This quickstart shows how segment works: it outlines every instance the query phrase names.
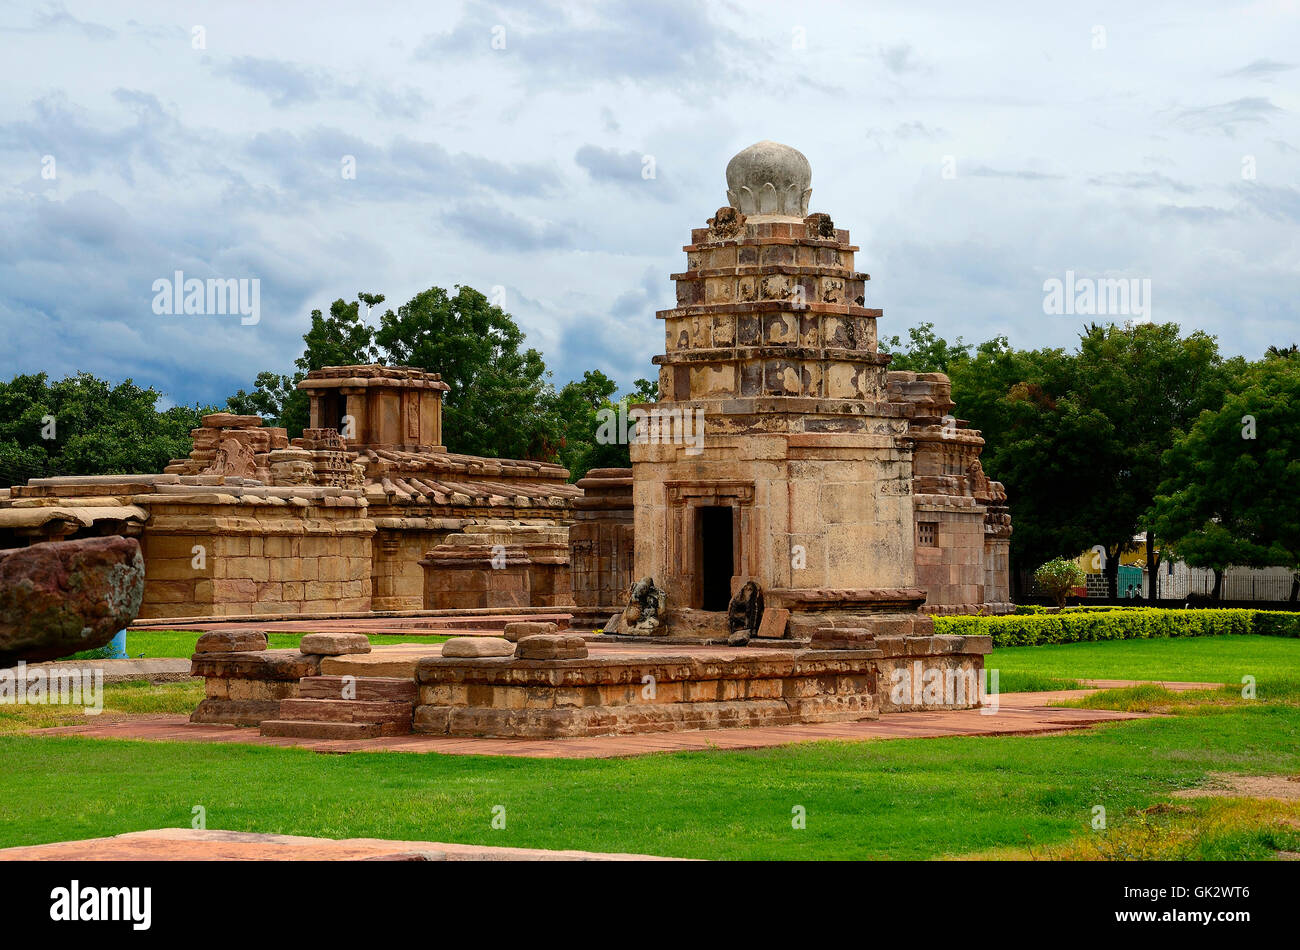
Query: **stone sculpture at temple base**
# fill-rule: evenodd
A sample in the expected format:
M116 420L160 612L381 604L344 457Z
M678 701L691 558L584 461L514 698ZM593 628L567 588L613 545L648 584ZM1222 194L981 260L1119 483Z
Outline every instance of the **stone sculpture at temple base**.
M661 622L660 618L664 608L666 595L663 590L656 586L653 578L647 576L636 582L631 589L629 603L622 615L618 632L634 635L653 635L659 627Z
M746 581L730 602L728 610L728 625L731 632L727 642L732 645L745 645L752 637L756 636L760 626L764 608L762 591L754 581Z

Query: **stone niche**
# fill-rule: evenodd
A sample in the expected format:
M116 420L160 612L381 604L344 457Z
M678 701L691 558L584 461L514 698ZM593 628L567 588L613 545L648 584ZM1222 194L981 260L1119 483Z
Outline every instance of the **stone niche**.
M467 519L407 518L375 518L377 531L372 547L372 609L379 611L422 609L425 601L426 572L420 561L451 535L457 533L464 527Z

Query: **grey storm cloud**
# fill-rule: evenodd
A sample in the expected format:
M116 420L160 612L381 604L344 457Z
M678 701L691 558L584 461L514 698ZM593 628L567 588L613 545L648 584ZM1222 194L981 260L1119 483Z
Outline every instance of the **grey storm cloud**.
M1239 217L1236 211L1204 205L1192 206L1163 205L1157 210L1160 215L1173 219L1178 219L1189 223L1209 225L1217 225L1229 219Z
M977 165L964 173L977 177L1014 179L1030 181L1060 180L1066 177L1062 175L1022 169L1012 170L998 169L983 165Z
M882 61L890 72L897 75L915 71L920 68L915 56L915 52L909 44L900 44L894 46L883 48L880 53Z
M266 94L274 106L282 107L320 100L322 94L334 88L333 81L321 71L278 60L241 56L212 67L215 74L227 77L247 87Z
M561 383L597 367L628 388L665 344L655 311L673 305L671 273L685 269L682 246L725 199L724 167L735 151L764 138L801 149L813 165L813 206L851 230L884 339L926 320L948 339L982 340L1005 333L1016 347L1073 346L1077 325L1042 318L1042 280L1065 272L1151 276L1157 317L1219 335L1224 351L1257 354L1300 324L1300 278L1294 262L1294 228L1300 221L1300 119L1284 86L1293 75L1300 23L1262 5L1252 17L1206 5L1190 18L1173 0L1107 12L1108 50L1092 50L1089 23L1044 9L1031 20L948 3L942 23L904 0L829 8L758 0L745 4L467 0L389 17L378 6L328 5L307 22L293 5L212 4L190 18L120 0L15 1L5 13L0 115L0 373L85 371L154 385L179 402L220 402L263 369L289 372L313 310L362 290L384 293L394 307L432 285L508 286L510 309ZM191 276L258 277L263 317L253 328L206 316L164 320L150 311L151 282L178 269ZM1162 52L1133 57L1134 42L1177 29L1177 69ZM205 26L207 49L192 48L191 19ZM942 178L944 156L956 156L957 180ZM656 178L641 178L643 155L654 156Z
M630 390L637 378L657 378L658 369L649 360L659 351L661 342L652 335L629 333L629 327L651 325L659 330L661 323L654 317L655 311L672 307L674 295L671 282L653 268L647 268L636 284L617 296L605 310L585 310L577 312L567 321L560 335L557 367L566 377L580 378L583 370L593 365L605 367L608 374L620 384L620 391Z
M287 108L328 99L360 100L368 103L384 116L411 119L418 118L431 107L428 99L417 89L408 87L398 91L371 83L351 83L340 80L325 69L293 63L289 61L249 56L237 56L228 61L211 64L214 74L227 78L267 96L274 107Z
M580 147L574 155L574 162L585 171L592 181L617 186L629 192L634 192L639 196L665 202L674 200L679 196L660 168L655 157L639 151L608 148L588 144Z
M556 222L546 221L530 221L510 211L489 203L461 203L443 215L443 220L466 239L492 249L503 248L516 251L534 251L549 248L565 248L572 244L572 228Z
M625 151L602 148L588 144L580 147L575 153L574 160L580 166L595 180L625 182L642 180L642 166L644 154L633 150Z
M133 165L139 160L165 173L170 170L160 138L175 130L175 119L167 114L157 97L150 93L118 88L111 93L111 98L134 118L124 125L119 117L114 117L115 125L96 120L87 111L72 104L64 93L55 92L31 102L27 108L30 117L0 124L0 150L30 150L42 155L48 154L67 168L87 170L108 167L130 183L134 177Z
M1087 183L1099 186L1140 190L1154 189L1189 194L1198 191L1195 187L1157 172L1111 172L1089 178Z
M1222 74L1227 77L1270 78L1279 73L1290 71L1295 68L1295 64L1281 62L1265 59L1257 59L1236 70Z
M463 18L450 32L427 35L415 50L416 59L430 61L451 57L491 57L494 64L556 79L584 82L628 80L640 82L667 81L669 90L690 87L733 73L733 67L759 48L738 33L709 18L708 6L685 0L665 0L651 4L635 0L618 0L587 7L578 18L563 3L468 4ZM493 49L493 37L504 47Z
M225 386L245 380L239 367L267 362L269 352L285 347L297 333L279 316L294 308L306 288L299 275L248 244L247 222L172 219L160 208L152 219L137 217L109 197L95 192L78 192L62 202L35 196L0 202L0 219L5 225L0 243L0 322L13 346L41 355L39 368L60 374L88 371L114 379L127 375L168 392L185 392L197 372ZM196 277L241 275L261 280L263 321L258 327L240 327L237 318L214 316L165 317L152 313L153 280L171 277L176 269Z
M1269 185L1258 182L1240 182L1233 187L1233 194L1244 204L1255 210L1259 214L1292 225L1300 224L1300 189L1293 185Z
M1266 123L1274 116L1284 111L1265 97L1246 97L1213 105L1182 110L1174 118L1174 122L1185 129L1197 132L1216 131L1233 138L1242 126Z
M896 126L894 132L895 137L904 140L918 140L931 141L947 137L948 133L944 129L930 126L922 122L913 120L908 122L901 123Z
M493 192L515 197L544 197L560 187L560 175L551 165L535 162L506 163L467 153L453 154L438 144L401 137L381 144L337 128L317 127L298 134L280 130L255 134L246 145L243 153L285 192L304 200L321 201L393 200L461 196L476 192ZM341 169L345 157L354 160L355 178L344 178Z
M17 26L0 27L0 32L25 33L44 33L69 32L82 35L93 40L102 41L110 40L117 36L117 31L103 25L80 19L70 14L62 3L46 2L33 12L31 25L25 27Z

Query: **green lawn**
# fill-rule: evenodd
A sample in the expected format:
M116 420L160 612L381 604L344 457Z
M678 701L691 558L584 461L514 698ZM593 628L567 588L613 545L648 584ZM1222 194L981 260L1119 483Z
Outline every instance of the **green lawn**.
M131 657L160 658L188 658L193 654L196 641L201 634L191 631L127 631L127 652ZM373 645L413 642L426 643L440 643L448 640L448 636L411 635L407 636L387 635L373 635L369 637ZM290 648L298 646L304 634L270 633L268 639L270 648Z
M182 682L151 683L146 681L135 681L103 685L102 715L112 717L124 714L187 714L193 711L205 694L203 680L193 679ZM89 720L83 706L44 704L16 704L2 703L0 707L0 733L15 733L33 729L86 724Z
M986 668L1000 670L1000 690L1059 688L1051 683L1032 684L1036 680L1114 679L1146 679L1241 684L1244 674L1262 679L1271 675L1300 677L1300 640L1249 635L1125 640L995 649L986 659Z
M1154 842L1181 849L1144 855L1266 859L1280 850L1300 851L1300 804L1195 802L1165 810L1170 791L1204 784L1211 772L1286 775L1300 774L1300 709L1295 692L1269 691L1270 682L1296 679L1300 642L1256 636L1093 643L997 650L989 659L1011 677L1238 680L1243 673L1258 671L1261 702L1207 703L1183 715L1112 724L1065 735L802 744L755 751L682 753L615 760L542 760L390 753L320 755L302 749L0 735L0 847L190 825L193 806L204 806L209 828L339 837L365 836L537 847L639 852L701 858L927 858L981 854L1004 856L1087 854L1093 806L1105 805L1114 837L1101 854L1132 854ZM181 703L198 697L194 684L118 689L105 705L129 711L169 708L168 688ZM493 807L505 807L506 829L492 830ZM796 806L806 812L806 829L790 825Z
M1087 831L1093 805L1102 804L1114 817L1201 782L1211 770L1271 774L1300 772L1300 707L1260 705L1213 714L1144 720L1069 735L804 744L758 751L687 753L614 760L557 761L390 753L327 755L287 748L0 736L0 845L29 844L190 824L193 805L204 806L210 828L340 837L359 836L652 853L705 858L928 858L1017 845L1058 843ZM506 830L490 829L493 806L506 808ZM791 828L792 808L806 809L806 829Z

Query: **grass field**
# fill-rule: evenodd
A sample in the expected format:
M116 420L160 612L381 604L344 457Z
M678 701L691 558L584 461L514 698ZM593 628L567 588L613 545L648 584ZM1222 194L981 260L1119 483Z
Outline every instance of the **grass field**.
M1300 640L1257 636L1217 636L1211 637L1125 640L995 649L986 659L986 668L999 670L1002 691L1036 688L1029 682L1044 681L1038 688L1057 688L1046 681L1089 679L1138 679L1241 684L1243 675L1259 678L1271 674L1300 676Z
M366 836L538 847L643 852L701 858L933 858L1011 846L1060 844L1087 832L1094 805L1102 804L1117 822L1130 809L1146 808L1171 791L1201 784L1211 771L1275 774L1300 772L1300 707L1258 706L1206 715L1143 720L1057 736L908 740L867 743L814 743L748 752L683 753L614 760L557 761L388 753L330 756L286 748L0 736L0 844L8 846L189 825L194 805L204 807L209 828L339 837ZM506 829L490 828L494 807L506 807ZM791 817L796 805L806 810L806 829L793 829Z
M129 631L127 635L127 651L130 657L159 658L188 658L193 654L196 641L201 634L191 631ZM440 643L450 638L444 635L432 636L413 635L409 636L371 635L370 639L373 645L414 642L427 643ZM270 633L268 639L270 648L290 648L298 646L304 633Z
M1260 701L1199 704L1191 714L1112 724L1064 735L801 744L757 751L684 753L615 760L558 761L388 753L323 756L302 749L0 735L0 846L30 844L161 827L189 827L194 806L204 807L209 828L339 837L367 836L536 847L626 851L704 858L1168 857L1257 859L1300 850L1300 802L1211 799L1169 805L1171 792L1208 783L1214 774L1293 775L1300 773L1300 709L1296 692L1269 686L1297 676L1300 642L1249 638L1125 641L996 651L992 664L1022 674L1080 677L1230 680L1258 668ZM142 692L105 703L166 706L168 699ZM1089 827L1097 804L1106 808L1110 828L1102 835ZM491 829L494 806L505 807L506 829ZM807 827L795 830L791 816L802 807Z

